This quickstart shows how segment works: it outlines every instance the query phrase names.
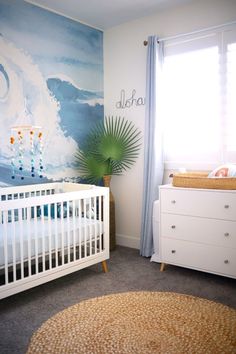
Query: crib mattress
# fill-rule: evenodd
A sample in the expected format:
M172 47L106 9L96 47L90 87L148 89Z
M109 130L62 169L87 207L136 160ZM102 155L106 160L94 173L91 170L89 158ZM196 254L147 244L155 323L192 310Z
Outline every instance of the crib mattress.
M60 219L45 219L43 223L42 221L35 223L34 218L28 222L27 220L17 221L13 223L7 223L6 226L0 223L0 268L4 267L5 262L4 245L4 234L7 234L7 263L10 264L13 262L13 254L15 253L14 259L16 263L20 262L23 254L24 260L38 256L44 252L46 254L51 250L61 250L62 248L67 249L75 245L79 245L84 242L94 239L103 233L103 222L97 220L84 218L73 218L64 219L62 223Z

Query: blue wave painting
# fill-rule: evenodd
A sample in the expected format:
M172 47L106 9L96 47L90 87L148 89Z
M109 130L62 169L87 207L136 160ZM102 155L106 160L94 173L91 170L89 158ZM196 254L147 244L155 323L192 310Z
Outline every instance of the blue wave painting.
M104 112L103 99L103 36L102 32L37 7L20 0L0 0L0 129L1 133L0 150L0 185L35 183L51 180L72 179L77 177L74 155L77 148L83 149L87 135L93 124L103 119ZM19 171L17 143L14 150L10 144L11 126L30 125L40 126L43 133L43 178L39 178L40 172L35 166L35 176L33 178L31 172L30 137L24 136L23 161L23 171ZM12 163L15 171L14 181L12 177ZM39 156L35 156L35 165L38 163ZM36 143L34 152L36 155L38 147ZM17 142L17 132L14 140Z

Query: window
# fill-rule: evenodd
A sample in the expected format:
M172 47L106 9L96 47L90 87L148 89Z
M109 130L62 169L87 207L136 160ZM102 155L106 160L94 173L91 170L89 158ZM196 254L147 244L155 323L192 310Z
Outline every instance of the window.
M173 168L183 166L198 165L199 169L227 162L236 162L236 27L211 33L201 33L201 35L185 37L181 40L173 40L165 43L165 48L163 70L163 82L161 114L163 118L164 134L164 151L166 167Z
M227 123L228 121L226 135L228 159L233 159L233 155L236 150L236 43L232 43L227 46L227 103Z

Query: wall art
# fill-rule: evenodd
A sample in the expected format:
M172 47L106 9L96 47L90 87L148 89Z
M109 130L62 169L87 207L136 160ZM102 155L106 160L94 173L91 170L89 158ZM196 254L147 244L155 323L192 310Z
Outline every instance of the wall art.
M103 119L104 114L103 97L103 33L100 31L37 7L22 0L0 0L0 130L1 134L0 145L0 185L43 182L37 174L33 179L31 168L22 170L20 175L25 177L23 183L16 170L14 181L11 177L12 148L9 140L11 127L24 124L42 127L43 137L43 180L56 180L76 178L78 173L74 167L74 153L78 147L83 148L87 134L94 123ZM26 160L20 167L30 165Z
M137 97L136 95L136 91L137 90L133 89L130 96L128 95L127 94L123 88L120 93L120 100L116 102L116 108L119 109L123 109L130 108L136 106L140 106L145 105L145 98L143 97Z

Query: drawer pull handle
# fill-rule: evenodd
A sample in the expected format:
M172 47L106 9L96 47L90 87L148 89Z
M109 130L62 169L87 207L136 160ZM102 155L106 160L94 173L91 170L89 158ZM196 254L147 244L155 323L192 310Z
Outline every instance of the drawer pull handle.
M224 208L227 209L229 208L229 205L224 205Z
M174 225L172 225L171 228L174 229L177 227Z
M171 253L174 253L172 254L176 253L176 250L171 250Z
M229 260L224 260L224 263L227 264L229 263Z
M172 200L171 203L174 204L177 202L174 200Z
M228 237L229 235L229 233L227 232L223 234L225 235L224 236Z

